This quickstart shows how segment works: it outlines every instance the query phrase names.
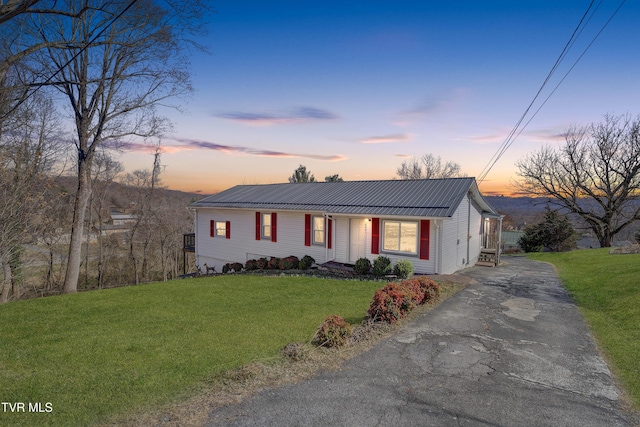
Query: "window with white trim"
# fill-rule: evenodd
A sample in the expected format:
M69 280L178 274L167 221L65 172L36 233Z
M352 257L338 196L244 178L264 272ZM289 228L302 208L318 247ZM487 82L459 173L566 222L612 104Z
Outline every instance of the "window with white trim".
M261 222L261 237L264 239L271 239L271 222L272 214L270 213L262 213L261 216L262 221Z
M418 253L418 222L408 221L403 221L383 220L382 237L383 242L382 249L386 252L393 252L417 255Z
M215 236L218 237L226 237L226 222L224 221L216 221L215 224Z
M313 244L323 245L325 241L325 218L321 216L314 216L312 219L313 234L312 232L313 240Z

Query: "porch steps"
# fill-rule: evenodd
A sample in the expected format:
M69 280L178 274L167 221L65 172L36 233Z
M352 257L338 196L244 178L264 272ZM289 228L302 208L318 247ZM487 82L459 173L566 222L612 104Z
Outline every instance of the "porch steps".
M479 255L478 260L475 265L478 266L495 267L497 264L497 253L495 249L482 249Z

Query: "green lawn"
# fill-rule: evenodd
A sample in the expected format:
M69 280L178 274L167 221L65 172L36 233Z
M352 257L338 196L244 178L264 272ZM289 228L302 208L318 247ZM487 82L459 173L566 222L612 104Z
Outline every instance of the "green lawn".
M12 413L0 407L0 425L88 425L133 410L143 410L180 398L199 384L222 372L259 360L264 361L278 357L280 349L289 342L310 340L316 329L327 315L340 314L352 323L360 322L376 289L382 286L379 282L348 281L302 277L229 276L182 280L15 302L0 306L0 402L25 402L26 412ZM52 412L28 413L28 402L42 402L42 410L48 410L45 404L50 401Z
M640 409L640 255L610 255L608 249L596 249L559 253L547 253L527 254L530 258L551 263L555 266L564 285L570 293L586 319L599 345L633 401L636 409Z

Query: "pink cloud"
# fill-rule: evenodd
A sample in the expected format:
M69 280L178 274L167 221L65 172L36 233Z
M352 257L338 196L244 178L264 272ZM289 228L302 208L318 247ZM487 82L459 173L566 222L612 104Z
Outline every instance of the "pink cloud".
M174 143L161 145L161 153L176 153L184 151L197 150L212 150L221 152L225 154L240 154L280 158L307 158L324 161L341 161L348 158L338 154L328 155L301 153L297 153L258 149L244 146L234 146L205 141L186 139L176 139ZM110 148L132 152L153 153L156 149L155 145L141 143L121 142L110 144Z
M407 141L411 139L410 135L406 134L390 134L392 135L376 136L360 139L360 142L364 144L371 144L392 143L403 142Z

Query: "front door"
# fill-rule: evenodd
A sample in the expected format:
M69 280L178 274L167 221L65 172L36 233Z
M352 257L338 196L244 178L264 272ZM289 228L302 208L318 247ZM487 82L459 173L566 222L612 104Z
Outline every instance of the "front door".
M350 232L349 237L349 262L354 263L360 258L365 257L366 236L365 235L365 225L366 219L352 218L349 221L349 228Z

